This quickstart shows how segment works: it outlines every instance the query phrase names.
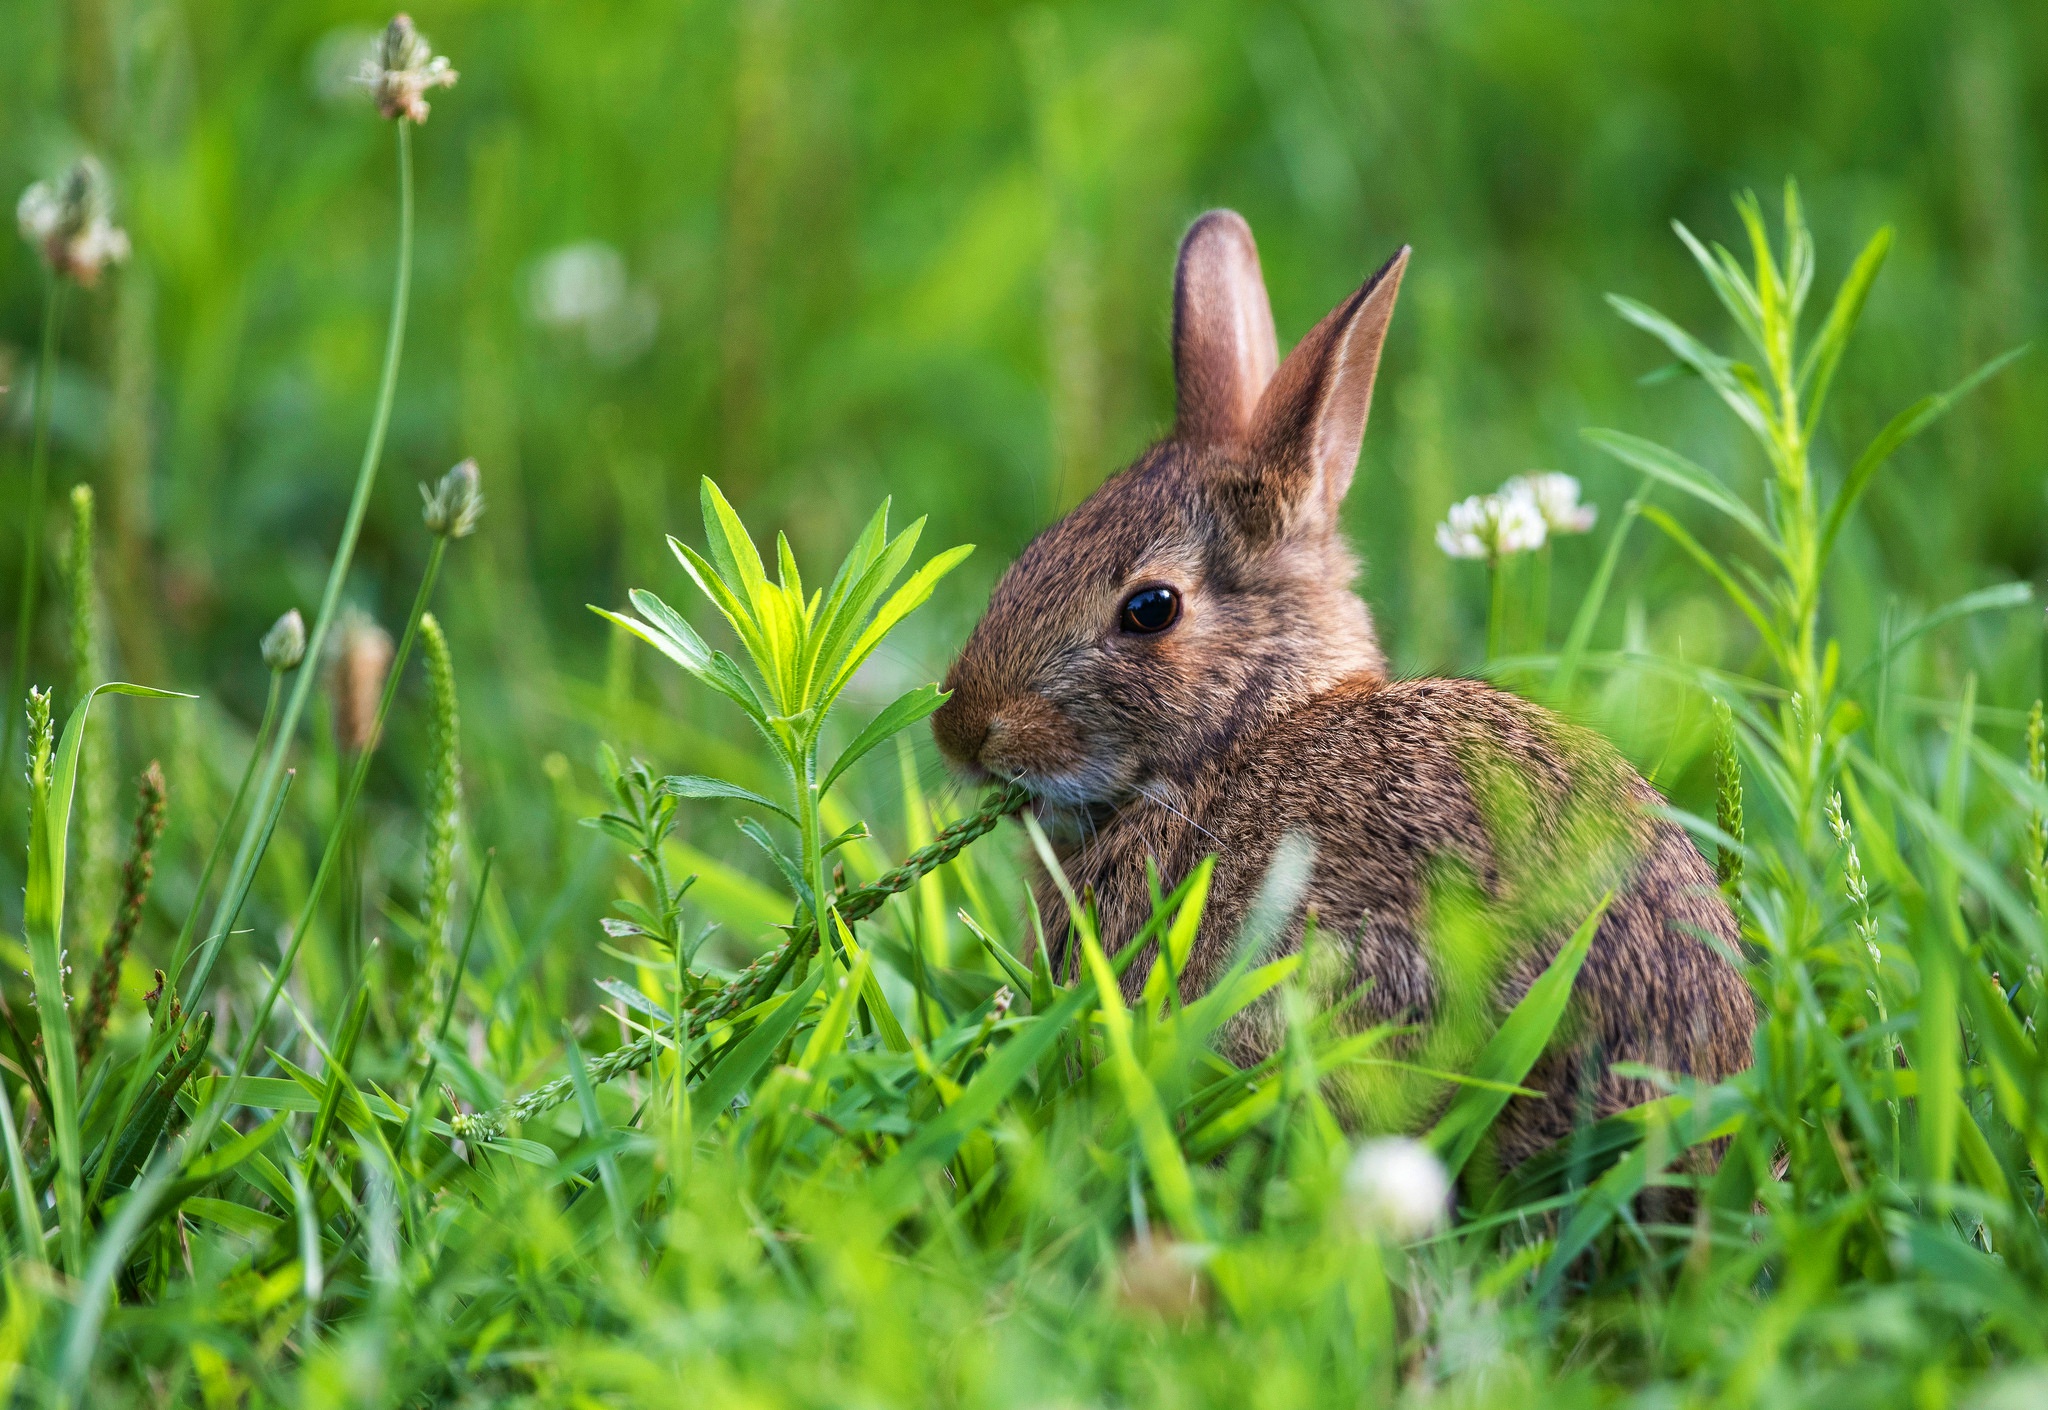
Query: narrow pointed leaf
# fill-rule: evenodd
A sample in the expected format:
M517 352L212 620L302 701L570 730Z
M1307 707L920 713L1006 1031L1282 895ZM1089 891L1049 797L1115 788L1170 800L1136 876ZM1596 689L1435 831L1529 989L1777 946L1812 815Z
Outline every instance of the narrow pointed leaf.
M932 714L949 699L950 695L935 684L926 684L904 694L877 714L848 745L829 769L819 787L820 796L829 791L838 778L856 762L895 734Z
M1759 543L1775 555L1777 551L1775 538L1757 515L1705 469L1676 452L1644 438L1604 428L1588 428L1581 433L1584 439L1601 450L1710 506L1748 531Z
M722 780L694 775L676 775L663 778L658 786L662 792L680 798L703 799L731 799L747 802L770 810L795 824L797 820L788 809L754 791Z
M2022 344L1987 362L1949 391L1924 397L1896 415L1858 457L1829 510L1821 538L1820 555L1824 562L1848 517L1883 464L1906 442L1920 433L1988 379L2030 350L2030 344Z

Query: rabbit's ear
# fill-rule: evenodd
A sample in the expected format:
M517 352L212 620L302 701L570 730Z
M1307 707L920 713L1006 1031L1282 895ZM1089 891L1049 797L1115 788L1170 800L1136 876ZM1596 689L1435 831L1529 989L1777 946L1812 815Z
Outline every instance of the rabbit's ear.
M1291 352L1260 399L1249 435L1253 456L1250 471L1237 496L1248 528L1275 533L1290 525L1332 526L1355 471L1369 411L1377 367L1409 253L1405 245L1354 294L1317 325Z
M1279 362L1274 324L1252 233L1240 215L1228 210L1214 210L1200 217L1187 233L1180 248L1174 288L1173 339L1177 409L1175 437L1195 444L1217 444L1241 439Z

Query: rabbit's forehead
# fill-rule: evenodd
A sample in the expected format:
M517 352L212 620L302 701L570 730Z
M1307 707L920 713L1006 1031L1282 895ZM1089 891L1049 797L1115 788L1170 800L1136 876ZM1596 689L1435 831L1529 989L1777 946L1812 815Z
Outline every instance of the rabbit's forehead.
M1077 601L1112 593L1138 577L1185 578L1200 573L1209 546L1208 517L1181 486L1142 467L1117 476L1025 548L1006 578L998 596L1021 602Z

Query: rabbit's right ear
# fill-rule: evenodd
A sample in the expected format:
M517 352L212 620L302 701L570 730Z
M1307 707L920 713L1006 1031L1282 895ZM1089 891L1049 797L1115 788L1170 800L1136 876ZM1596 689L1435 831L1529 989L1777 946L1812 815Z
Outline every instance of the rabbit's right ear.
M1218 444L1241 439L1279 362L1274 323L1252 234L1246 222L1232 210L1216 210L1199 217L1183 239L1176 269L1173 312L1173 343L1176 389L1176 438L1193 444Z

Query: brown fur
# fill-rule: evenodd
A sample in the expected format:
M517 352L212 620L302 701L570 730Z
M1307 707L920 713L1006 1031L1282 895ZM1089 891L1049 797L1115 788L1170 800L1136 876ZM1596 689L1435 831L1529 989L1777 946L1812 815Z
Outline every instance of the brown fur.
M1737 931L1703 858L1681 830L1649 814L1659 797L1605 742L1510 694L1467 680L1390 681L1337 519L1369 411L1372 381L1408 252L1404 250L1313 330L1275 372L1271 317L1249 231L1233 213L1213 212L1184 241L1175 294L1176 430L1027 547L1004 577L946 683L954 696L933 720L942 750L968 773L1025 782L1074 886L1092 886L1107 940L1131 935L1149 914L1148 859L1169 883L1216 853L1212 898L1181 986L1192 997L1218 978L1282 837L1297 832L1314 844L1311 875L1277 946L1297 947L1309 911L1323 932L1349 941L1344 989L1367 984L1360 1021L1432 1024L1451 977L1432 940L1431 909L1461 876L1478 889L1499 945L1485 984L1497 1013L1512 1005L1603 893L1616 892L1577 983L1569 1029L1529 1079L1547 1098L1512 1102L1498 1129L1500 1159L1511 1164L1563 1134L1584 1114L1606 1115L1652 1094L1607 1066L1623 1060L1712 1079L1746 1066L1755 1010L1746 984L1714 945L1733 950ZM1181 593L1180 620L1155 636L1120 631L1119 609L1132 592L1159 584ZM1278 1034L1257 1009L1224 1032L1227 1054L1251 1062L1271 1051ZM1054 956L1065 962L1065 910L1042 879L1039 892ZM1398 1117L1351 1100L1346 1117L1369 1127ZM1151 961L1143 956L1125 980L1135 996Z

